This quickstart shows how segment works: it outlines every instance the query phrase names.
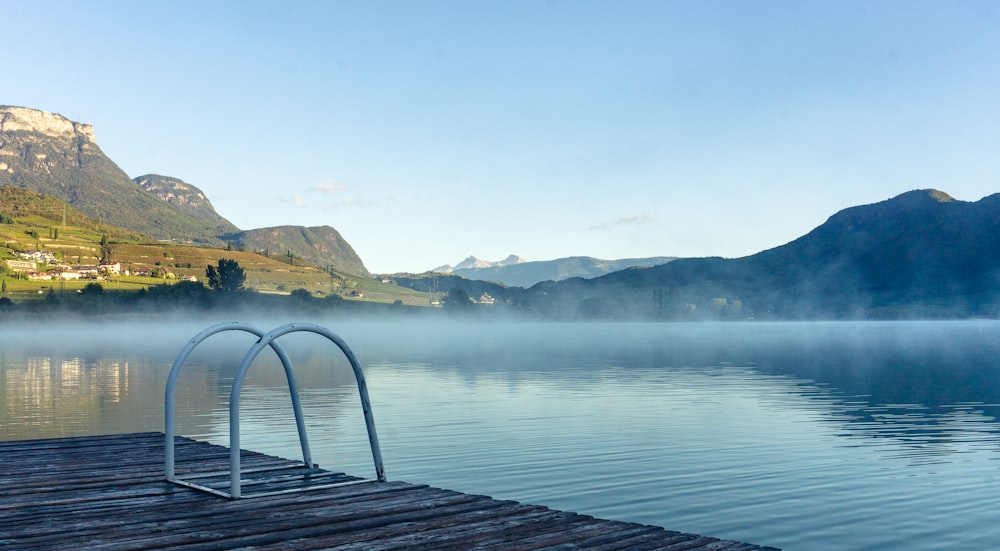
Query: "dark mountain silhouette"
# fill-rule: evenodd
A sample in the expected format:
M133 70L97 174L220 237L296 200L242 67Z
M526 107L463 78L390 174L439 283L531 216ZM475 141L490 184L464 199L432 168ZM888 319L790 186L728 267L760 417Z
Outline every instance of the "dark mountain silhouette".
M708 258L682 259L648 269L629 269L592 280L573 279L560 283L541 283L527 291L525 300L537 310L549 315L568 317L638 317L663 319L712 318L866 318L995 316L1000 300L1000 193L975 202L958 201L938 190L910 191L887 201L845 209L808 234L785 245L738 259Z

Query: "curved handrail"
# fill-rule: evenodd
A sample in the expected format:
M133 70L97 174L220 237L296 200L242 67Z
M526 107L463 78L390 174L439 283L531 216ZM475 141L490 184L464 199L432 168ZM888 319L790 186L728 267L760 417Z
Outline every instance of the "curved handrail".
M355 375L358 387L378 482L385 482L386 478L363 371L359 361L345 341L327 328L309 323L291 323L274 329L262 336L250 349L245 356L233 381L230 399L230 497L237 500L241 494L239 411L239 399L242 385L249 367L260 352L267 346L275 346L274 341L284 335L295 332L311 332L325 337L339 347L350 363Z
M227 331L244 331L262 338L266 333L251 325L238 322L224 322L212 326L200 332L190 340L178 355L171 368L166 384L164 405L165 411L165 473L167 481L175 482L175 451L174 446L175 424L175 385L183 364L194 349L202 342L213 335ZM290 361L284 351L277 343L268 342L280 360L285 372L294 411L303 458L305 465L310 467L313 465L296 383Z

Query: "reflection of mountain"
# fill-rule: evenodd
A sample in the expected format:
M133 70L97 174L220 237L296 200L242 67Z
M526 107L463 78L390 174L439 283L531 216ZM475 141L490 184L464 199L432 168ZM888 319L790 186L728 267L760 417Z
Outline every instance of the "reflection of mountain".
M877 445L890 439L911 451L899 453L915 462L935 462L946 456L985 446L995 451L1000 441L1000 373L997 369L999 327L993 324L951 324L916 323L841 327L832 326L818 339L790 333L772 340L755 358L759 373L794 377L801 381L801 396L828 404L830 421L842 427L839 436L853 440L853 444Z
M553 384L613 385L615 380L607 378L608 369L650 370L664 377L689 368L721 377L733 376L764 385L777 385L779 392L770 392L776 410L786 409L795 401L782 399L783 393L810 401L809 414L819 413L851 445L879 445L890 442L913 450L912 461L926 461L984 444L1000 451L1000 372L996 358L1000 358L1000 324L988 322L863 322L853 323L538 324L443 326L413 326L411 331L393 330L392 338L363 333L351 340L368 352L363 360L391 364L403 362L452 367L453 371L473 383L482 376L509 377L512 382L525 377L545 377Z
M1000 327L990 323L915 323L900 324L819 324L820 334L801 333L799 328L812 326L791 325L786 329L780 324L772 327L769 335L756 330L751 342L741 342L735 346L757 349L749 353L761 373L789 375L830 386L846 396L862 396L871 404L917 404L931 408L971 402L1000 403L1000 375L995 368L999 350L996 337L1000 336Z

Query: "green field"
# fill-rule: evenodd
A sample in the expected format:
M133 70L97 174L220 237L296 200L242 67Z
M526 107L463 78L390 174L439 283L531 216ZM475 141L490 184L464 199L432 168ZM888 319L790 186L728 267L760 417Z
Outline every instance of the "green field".
M134 291L158 285L170 285L192 276L203 282L207 266L217 264L221 258L236 260L246 274L246 288L268 294L288 294L297 289L304 289L317 298L336 295L348 300L387 303L399 302L414 306L428 306L439 298L440 294L419 292L369 278L336 272L330 273L300 261L290 264L285 256L265 256L251 252L200 247L177 244L142 242L138 240L108 239L107 235L93 229L69 225L63 226L43 215L33 215L0 224L0 239L4 240L0 252L0 260L15 259L17 251L44 250L52 252L60 262L71 266L96 264L104 257L107 261L120 263L123 274L154 272L160 277L129 275L114 276L98 282L107 291ZM94 280L37 280L20 279L3 264L0 268L0 278L6 281L6 297L16 301L43 298L50 293L76 293Z

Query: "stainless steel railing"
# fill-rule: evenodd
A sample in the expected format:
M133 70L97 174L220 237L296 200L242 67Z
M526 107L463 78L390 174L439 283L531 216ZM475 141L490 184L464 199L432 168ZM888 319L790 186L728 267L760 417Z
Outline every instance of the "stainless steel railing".
M239 403L242 386L249 368L263 349L269 347L275 352L283 366L287 381L305 467L310 469L314 468L296 383L290 360L280 345L275 341L284 335L295 332L309 332L325 337L339 348L348 360L353 370L359 391L362 408L378 481L384 482L386 478L363 371L357 358L345 341L327 328L309 323L292 323L278 327L266 333L253 326L238 322L226 322L209 327L192 338L177 356L171 368L165 388L165 473L167 481L233 499L241 499L240 434L240 416ZM199 344L213 335L228 331L241 331L253 334L259 337L245 355L233 380L230 396L230 449L229 492L207 487L178 477L175 472L175 387L181 368L188 357Z

